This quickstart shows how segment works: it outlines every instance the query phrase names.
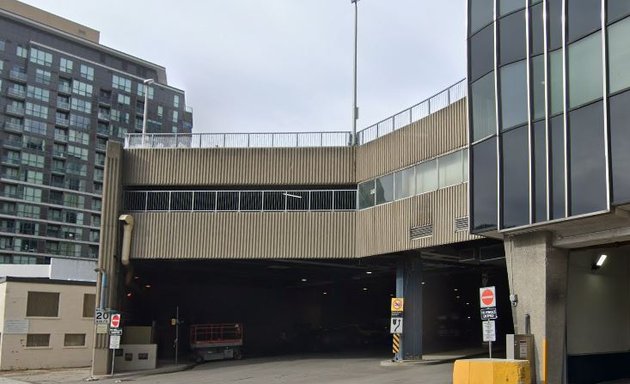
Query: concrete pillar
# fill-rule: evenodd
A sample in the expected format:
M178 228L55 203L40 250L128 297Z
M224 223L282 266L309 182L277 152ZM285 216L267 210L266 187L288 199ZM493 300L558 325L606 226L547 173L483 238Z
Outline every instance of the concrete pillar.
M120 261L121 225L118 218L121 209L122 197L122 168L123 150L121 144L110 140L107 144L102 201L102 216L101 221L98 266L100 271L99 276L105 273L107 282L106 287L102 286L103 279L98 279L96 292L97 306L101 304L106 308L118 309L118 293L120 266ZM103 375L111 372L111 352L108 348L109 344L108 334L95 334L92 367L92 375ZM101 297L105 299L105 303L100 303Z
M513 309L513 314L515 333L526 333L526 318L529 318L531 332L534 336L535 350L533 374L536 383L565 383L566 323L568 251L551 247L551 234L547 232L537 232L507 237L504 241L507 269L511 294L516 294L518 298L517 305Z
M423 332L422 325L422 307L423 303L422 290L422 263L420 257L408 257L400 260L397 267L396 288L396 296L404 298L403 332L401 340L401 351L400 355L403 360L422 360L422 338Z

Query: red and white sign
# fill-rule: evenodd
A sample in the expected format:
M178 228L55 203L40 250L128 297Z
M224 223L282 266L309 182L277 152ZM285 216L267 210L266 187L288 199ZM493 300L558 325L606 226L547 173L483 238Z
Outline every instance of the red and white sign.
M481 308L485 308L496 307L496 299L495 288L493 285L492 287L488 287L480 288L480 306Z
M111 328L120 328L121 316L119 313L114 313L116 314L111 314L110 327Z

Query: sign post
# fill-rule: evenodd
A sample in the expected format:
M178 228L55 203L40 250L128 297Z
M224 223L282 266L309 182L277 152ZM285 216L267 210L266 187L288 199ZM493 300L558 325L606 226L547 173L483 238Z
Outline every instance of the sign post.
M121 321L121 314L112 310L110 313L109 320L110 329L109 330L110 337L109 342L109 347L112 351L111 376L115 375L114 374L115 358L116 349L120 349L120 340L122 333L122 329L120 329Z
M496 291L494 286L486 287L480 288L480 311L482 323L482 329L483 341L489 343L489 358L492 358L492 342L496 341L496 332L495 321L498 317L496 306Z
M401 341L400 343L401 336L403 332L403 320L404 302L404 298L391 298L391 312L390 333L392 334L393 340L392 352L394 353L394 361L401 361L402 359L400 348Z

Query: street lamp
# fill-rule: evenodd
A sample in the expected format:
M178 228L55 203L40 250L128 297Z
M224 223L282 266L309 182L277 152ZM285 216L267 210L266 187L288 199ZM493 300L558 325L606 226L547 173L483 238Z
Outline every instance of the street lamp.
M354 82L353 105L353 119L352 142L353 146L357 144L357 129L356 127L359 114L357 103L357 64L358 30L358 0L350 0L354 5L355 14L354 21L354 61L353 70Z
M148 100L148 95L149 85L154 83L154 79L146 79L143 81L144 87L144 109L143 113L142 136L142 146L144 147L146 131L147 129L147 122Z

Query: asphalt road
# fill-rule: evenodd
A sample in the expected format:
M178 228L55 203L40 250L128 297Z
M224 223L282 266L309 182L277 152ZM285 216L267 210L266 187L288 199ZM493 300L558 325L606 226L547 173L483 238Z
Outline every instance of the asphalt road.
M452 377L452 364L421 364L401 366L381 366L380 362L386 357L366 357L310 355L311 356L288 356L272 358L254 358L237 361L221 361L204 363L188 370L174 373L145 376L135 376L123 378L103 378L97 382L104 383L126 382L159 384L174 383L195 383L284 384L318 384L322 383L335 384L380 384L385 383L450 384ZM25 382L46 384L61 383L85 383L83 375L88 372L78 371L74 374L68 370L63 373L57 372L53 377L44 374L27 377L12 375L11 379ZM5 382L16 383L9 379ZM0 383L4 382L0 375Z

